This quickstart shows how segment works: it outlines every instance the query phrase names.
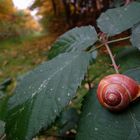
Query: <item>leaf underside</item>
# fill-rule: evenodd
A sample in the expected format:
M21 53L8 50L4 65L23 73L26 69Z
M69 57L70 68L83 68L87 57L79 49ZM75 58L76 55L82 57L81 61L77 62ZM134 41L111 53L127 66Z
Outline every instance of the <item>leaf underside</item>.
M106 12L101 14L102 15L98 18L97 22L98 24L98 28L99 27L101 31L106 33L110 36L112 36L120 33L132 27L139 22L140 22L140 3L138 2L133 2L129 4L130 5L125 6L112 9L107 10Z
M114 113L109 111L101 106L98 101L96 95L96 88L94 88L88 95L84 102L83 113L82 112L78 133L76 139L77 140L139 140L140 138L140 105L139 100L133 103L124 111L118 113ZM137 78L140 73L140 68L136 68L138 69L133 69L126 72L125 74L129 75L131 77L136 78L136 80L140 82L140 78Z
M62 110L69 102L75 95L77 89L84 77L90 59L90 55L84 52L76 52L74 53L68 53L62 54L57 57L56 58L42 64L34 70L26 74L15 90L15 94L11 98L9 102L9 106L8 117L6 126L7 140L31 140L31 138L39 132L42 128L46 128L52 123Z

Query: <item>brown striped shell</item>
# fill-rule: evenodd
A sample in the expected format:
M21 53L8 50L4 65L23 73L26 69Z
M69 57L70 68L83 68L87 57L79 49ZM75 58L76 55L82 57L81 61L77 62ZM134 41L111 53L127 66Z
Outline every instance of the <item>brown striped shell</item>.
M107 76L102 79L99 84L98 87L97 91L97 95L98 99L101 104L102 105L110 110L114 111L118 111L122 110L128 106L130 102L131 102L137 98L139 93L139 86L136 81L129 77L122 74L113 74L108 76Z

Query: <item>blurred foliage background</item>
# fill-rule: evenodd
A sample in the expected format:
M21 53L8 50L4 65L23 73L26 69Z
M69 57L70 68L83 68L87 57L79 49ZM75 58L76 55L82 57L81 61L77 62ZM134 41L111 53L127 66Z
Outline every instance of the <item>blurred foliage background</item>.
M116 2L112 0L56 0L58 1L52 0L34 0L31 6L26 9L20 10L15 7L12 0L0 0L0 82L4 80L5 78L10 77L15 78L22 73L34 67L35 65L40 63L47 59L47 52L51 47L52 42L60 35L66 31L76 26L94 25L98 31L96 24L96 19L99 17L100 13L104 11L110 7L116 6ZM36 11L36 17L31 16L31 11ZM119 4L123 4L123 1L120 1Z

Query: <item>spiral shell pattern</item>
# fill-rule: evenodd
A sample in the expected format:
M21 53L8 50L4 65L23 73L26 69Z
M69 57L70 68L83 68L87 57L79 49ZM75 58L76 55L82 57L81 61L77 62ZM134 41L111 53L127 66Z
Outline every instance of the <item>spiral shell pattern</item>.
M97 92L97 96L100 103L105 107L113 111L118 111L122 110L128 106L130 102L131 102L137 98L137 95L139 91L139 86L136 81L129 77L122 74L114 74L107 76L103 78L100 82L98 86Z

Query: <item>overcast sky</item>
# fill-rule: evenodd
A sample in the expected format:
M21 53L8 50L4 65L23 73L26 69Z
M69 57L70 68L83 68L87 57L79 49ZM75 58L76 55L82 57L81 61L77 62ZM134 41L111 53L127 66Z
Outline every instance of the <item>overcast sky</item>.
M19 9L25 9L31 5L33 1L34 0L13 0L13 2L16 8L17 7Z
M21 10L26 9L32 4L34 0L13 0L13 2L16 8L21 9ZM35 20L39 19L39 16L36 16L37 10L33 10L32 12L31 10L31 15L35 18L33 19L37 19Z

